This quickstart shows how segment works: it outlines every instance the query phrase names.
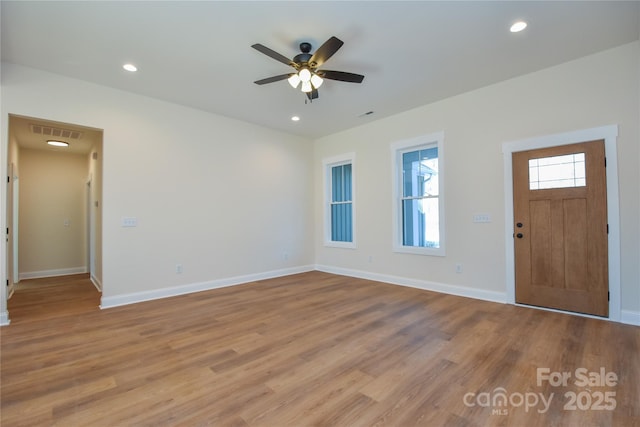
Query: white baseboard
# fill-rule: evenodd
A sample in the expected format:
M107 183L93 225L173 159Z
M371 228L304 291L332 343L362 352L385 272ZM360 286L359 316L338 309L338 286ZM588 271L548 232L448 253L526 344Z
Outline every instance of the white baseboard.
M621 317L620 322L623 323L638 326L640 326L640 312L636 311L626 310L621 310Z
M387 283L443 293L459 296L500 303L507 303L507 297L506 293L477 289L466 287L446 284L429 281L389 275L374 273L370 272L323 265L316 265L316 270L325 272Z
M258 273L172 287L108 297L102 296L100 308L104 309L158 299L198 292L290 275L316 270L329 273L342 275L409 287L459 296L500 303L507 303L507 297L506 293L491 291L416 279L323 265L309 265ZM86 267L42 271L19 274L21 279L37 278L87 273ZM640 326L640 311L622 310L620 322L632 325ZM8 325L10 322L7 311L0 313L0 326ZM102 293L102 284L95 276L91 276L91 281L98 290Z
M4 312L0 312L0 326L5 326L10 324L9 314L8 311L2 311Z
M91 273L90 279L93 284L99 292L102 292L102 284L99 279L92 274Z
M113 296L111 297L102 297L100 308L104 309L158 299L187 294L209 290L262 280L285 276L314 270L313 266L309 265L265 272L209 281L153 290Z
M49 277L70 275L88 273L86 266L82 266L84 267L79 267L60 269L29 272L23 272L19 273L19 280L42 278Z

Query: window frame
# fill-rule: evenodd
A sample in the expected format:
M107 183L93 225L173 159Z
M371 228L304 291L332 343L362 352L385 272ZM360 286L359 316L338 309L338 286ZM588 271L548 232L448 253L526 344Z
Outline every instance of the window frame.
M356 174L355 153L351 152L329 158L323 159L323 178L324 182L323 203L323 211L324 215L323 228L323 236L324 246L331 247L355 249L356 245ZM339 166L346 165L351 164L351 221L352 229L351 231L352 241L349 242L332 240L331 208L333 201L332 186L332 168Z
M391 143L392 197L392 252L436 256L446 256L445 221L444 162L444 133L443 131ZM438 198L439 244L438 248L415 246L408 246L403 244L403 224L402 205L403 201L402 174L403 169L402 156L405 153L434 147L438 149Z

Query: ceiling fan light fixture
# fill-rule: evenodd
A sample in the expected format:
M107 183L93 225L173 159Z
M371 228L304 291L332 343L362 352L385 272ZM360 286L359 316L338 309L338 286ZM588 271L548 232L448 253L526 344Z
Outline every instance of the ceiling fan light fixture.
M299 78L298 74L293 74L288 79L289 84L294 88L297 88L301 81L300 76Z
M307 68L302 68L298 73L298 75L300 79L303 83L308 82L309 82L312 76L310 70Z
M302 85L301 90L306 93L311 92L313 89L312 85L310 81L302 81Z
M323 81L323 79L319 76L317 74L313 74L311 77L310 81L313 87L313 88L317 89L322 85Z

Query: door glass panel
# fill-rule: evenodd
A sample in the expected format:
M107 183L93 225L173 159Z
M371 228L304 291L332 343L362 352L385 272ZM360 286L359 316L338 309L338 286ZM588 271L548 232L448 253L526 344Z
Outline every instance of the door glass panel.
M529 178L530 190L535 190L556 188L579 187L586 186L585 161L585 153L576 153L573 154L533 159L529 159Z

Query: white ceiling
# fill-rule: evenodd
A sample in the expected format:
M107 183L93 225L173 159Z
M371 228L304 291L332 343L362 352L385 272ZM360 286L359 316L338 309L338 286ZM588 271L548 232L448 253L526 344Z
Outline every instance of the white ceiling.
M40 69L176 103L311 138L317 138L503 80L558 64L639 39L640 2L636 1L513 1L509 2L411 1L284 1L217 1L181 2L153 1L61 2L1 1L2 60ZM305 105L305 96L289 86L286 80L262 86L254 85L255 80L288 72L292 69L249 47L258 42L290 58L297 54L300 41L312 42L313 51L332 35L344 40L345 44L322 68L366 75L362 85L326 80L318 100ZM517 18L527 20L530 26L522 33L510 34L509 27ZM136 64L140 70L132 75L121 68L126 61ZM289 120L294 114L302 117L298 123Z

